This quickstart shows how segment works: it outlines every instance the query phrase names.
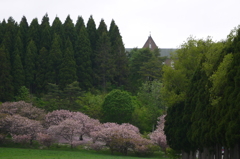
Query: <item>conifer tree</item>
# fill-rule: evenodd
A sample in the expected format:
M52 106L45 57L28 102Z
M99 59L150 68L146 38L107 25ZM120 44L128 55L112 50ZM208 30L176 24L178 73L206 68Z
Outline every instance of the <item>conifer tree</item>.
M107 87L107 83L111 82L113 78L114 66L113 68L114 63L111 53L111 45L109 37L107 32L103 32L101 36L99 37L97 45L96 54L97 52L96 59L96 63L98 67L94 70L95 75L97 78L98 82L98 86L104 90L102 91L106 91Z
M87 31L89 39L91 46L92 53L90 57L92 65L93 74L94 74L93 78L95 78L95 72L94 72L97 67L96 58L96 49L98 36L97 33L96 25L94 20L92 16L91 15L87 23ZM94 87L95 86L97 86L97 82L95 79L93 82Z
M77 38L77 36L75 28L73 23L72 20L69 15L68 15L63 25L64 29L65 40L64 42L66 45L66 40L69 39L70 39L71 43L72 43L72 47L74 48L75 42ZM66 47L65 48L66 50Z
M45 14L45 15L42 20L41 26L40 27L41 39L40 48L45 47L48 51L50 48L52 39L51 37L51 33L48 14Z
M27 48L27 50L25 58L25 64L24 68L25 74L25 85L30 91L30 93L34 93L35 91L35 82L36 70L37 72L36 67L37 52L37 48L33 40L31 40L28 45Z
M76 23L75 28L77 34L78 36L82 27L85 27L84 21L82 17L80 16L79 15Z
M4 37L6 25L6 22L4 18L2 22L0 22L0 45L2 42Z
M19 27L19 35L22 42L23 48L22 53L20 50L20 55L22 62L23 66L24 66L26 50L27 50L28 40L28 34L29 26L27 20L25 16L23 16L20 22Z
M129 74L128 63L127 54L126 56L124 45L118 27L115 23L113 19L110 26L109 34L111 45L111 54L113 55L114 65L115 66L114 81L113 81L118 87L121 86L125 85L128 83L127 78Z
M98 36L97 33L96 25L94 20L92 16L93 15L91 15L87 23L87 33L88 31L89 38L91 45L91 49L92 47L93 52L95 52L97 43ZM93 57L96 57L94 56L91 58L94 59Z
M29 41L33 40L37 48L38 51L40 47L40 39L41 41L40 36L40 27L38 21L38 19L36 18L34 19L33 19L31 23L29 28L28 41L31 42Z
M7 50L6 50L4 45L1 45L0 48L0 81L0 101L3 102L8 101L12 101L13 99L13 87L12 83L11 68L10 59Z
M93 75L91 59L90 59L92 52L89 39L88 40L88 35L86 30L84 26L83 25L78 34L78 39L76 43L76 51L75 56L77 68L77 75L80 88L84 90L87 90L92 87L92 81Z
M49 70L48 55L48 50L44 47L39 51L39 55L37 60L36 73L36 92L39 94L48 92L47 91L47 83L48 85L47 77L46 75Z
M21 59L19 55L20 54L18 50L19 49L15 50L15 56L13 65L12 70L13 83L14 91L14 92L16 96L18 92L21 87L24 86L25 78L25 76L22 64Z
M63 42L65 38L63 25L61 21L58 17L56 17L53 22L51 29L52 29L52 35L54 39L56 33L60 38L59 39L61 51L65 48L64 47Z
M66 42L65 47L66 48L64 52L63 53L63 62L61 63L59 75L59 86L62 91L66 86L67 85L72 83L77 80L76 71L76 63L74 57L74 53L72 45L70 39L68 38Z
M60 66L61 64L63 59L62 59L61 42L60 36L55 33L51 48L48 59L49 63L49 68L47 74L48 81L49 83L53 83L58 85L59 83L59 74Z

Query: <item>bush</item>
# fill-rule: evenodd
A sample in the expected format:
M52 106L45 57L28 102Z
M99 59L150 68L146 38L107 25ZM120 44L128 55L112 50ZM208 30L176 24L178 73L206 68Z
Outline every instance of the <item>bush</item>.
M180 159L181 155L180 157L180 152L178 152L170 148L167 148L166 150L167 156L171 159Z

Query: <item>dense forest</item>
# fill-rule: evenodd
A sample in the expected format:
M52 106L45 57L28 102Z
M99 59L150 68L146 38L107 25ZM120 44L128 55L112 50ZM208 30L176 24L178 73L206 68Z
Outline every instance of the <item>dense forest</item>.
M159 57L159 50L139 49L135 48L130 52L126 52L119 29L114 20L112 20L109 29L102 18L98 27L91 15L86 25L85 24L83 18L79 16L75 24L69 15L63 23L57 16L51 24L47 14L43 16L41 23L36 17L29 23L24 15L19 23L11 17L7 20L1 20L0 26L0 102L24 100L48 111L60 109L65 109L73 111L81 111L95 118L104 120L103 117L102 104L107 94L115 89L126 91L131 97L134 102L134 110L133 114L135 121L129 118L128 122L135 123L142 130L147 131L151 131L159 116L163 113L163 107L160 103L160 100L157 89L161 87L160 81L162 74L162 64L163 58ZM144 119L146 121L143 125L138 122ZM152 92L152 96L148 95L151 89L156 89Z
M102 122L130 123L139 128L141 133L154 131L159 116L166 114L164 131L167 138L167 144L177 153L181 153L183 158L194 158L199 151L199 158L221 158L221 150L224 146L224 158L240 159L240 109L239 105L240 95L239 87L240 71L240 27L236 28L231 31L227 38L221 41L215 42L209 37L205 39L197 39L190 36L180 47L176 52L172 53L171 58L174 62L174 67L163 65L164 58L159 55L160 50L140 49L136 48L129 52L125 51L124 44L118 27L113 19L108 30L103 18L97 28L92 15L89 19L86 26L82 17L78 17L75 25L69 15L63 24L57 16L51 26L47 13L39 24L38 19L33 19L29 25L25 16L19 24L12 18L0 22L0 101L3 103L7 101L26 101L49 112L61 109L72 111L79 111L86 114L91 118L98 119Z

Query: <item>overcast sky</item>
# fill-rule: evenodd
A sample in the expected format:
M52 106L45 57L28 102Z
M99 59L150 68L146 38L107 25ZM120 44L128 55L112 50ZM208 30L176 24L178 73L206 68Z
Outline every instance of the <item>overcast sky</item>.
M156 44L161 48L177 48L191 35L197 38L205 38L210 35L216 42L222 39L225 39L232 29L240 24L240 0L0 0L0 21L7 19L12 16L15 21L19 22L24 15L28 20L29 25L33 18L38 18L40 24L43 17L47 12L51 23L57 15L60 18L63 24L68 14L75 24L78 16L82 16L86 24L91 14L92 15L97 27L101 19L104 19L109 29L109 27L112 19L114 19L120 30L126 48L131 48L136 47L141 48L146 41L150 33Z

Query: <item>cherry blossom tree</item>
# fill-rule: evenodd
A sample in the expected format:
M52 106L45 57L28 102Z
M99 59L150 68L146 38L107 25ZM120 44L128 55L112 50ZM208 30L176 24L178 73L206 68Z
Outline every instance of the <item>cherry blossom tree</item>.
M72 112L71 112L68 110L55 110L55 111L48 113L45 117L44 125L48 128L53 125L57 125L63 121L70 118L71 116L72 118Z
M23 101L20 101L16 102L8 102L2 103L2 105L0 107L0 113L8 114L11 115L18 114L24 117L26 117L33 120L43 120L46 114L44 110L33 106L32 105L31 103L27 103Z
M25 117L23 117L17 114L18 115L9 115L1 121L0 128L5 130L5 131L9 133L13 136L15 136L15 139L19 138L24 139L24 138L27 139L25 135L26 135L29 137L30 143L30 145L35 138L36 140L37 133L42 132L43 130L43 128L40 122L38 121L29 119Z
M83 135L87 135L90 136L90 132L95 131L97 130L97 126L101 124L100 123L99 120L97 120L93 119L86 115L80 112L73 112L71 118L79 123L78 126L80 130L79 132L80 134L79 140L83 140Z
M81 129L79 127L80 124L79 121L74 120L69 118L70 119L67 119L61 122L57 125L53 125L49 127L47 131L48 131L48 133L53 135L57 137L63 137L64 139L68 141L71 146L71 148L73 148L73 144L74 138L75 136L79 136L81 133Z
M168 147L165 133L164 132L164 127L165 119L164 119L166 115L163 115L159 117L158 120L157 129L153 132L150 134L149 135L151 140L156 144L161 147L164 152L166 153L166 148Z
M101 130L92 132L91 135L93 138L93 140L101 141L105 143L110 149L112 153L115 151L117 151L122 153L125 155L127 155L129 149L131 149L135 151L141 151L140 147L143 146L147 149L148 146L152 144L151 140L143 139L140 134L138 128L130 124L125 124L125 123L121 125L114 123L106 123L101 125Z

